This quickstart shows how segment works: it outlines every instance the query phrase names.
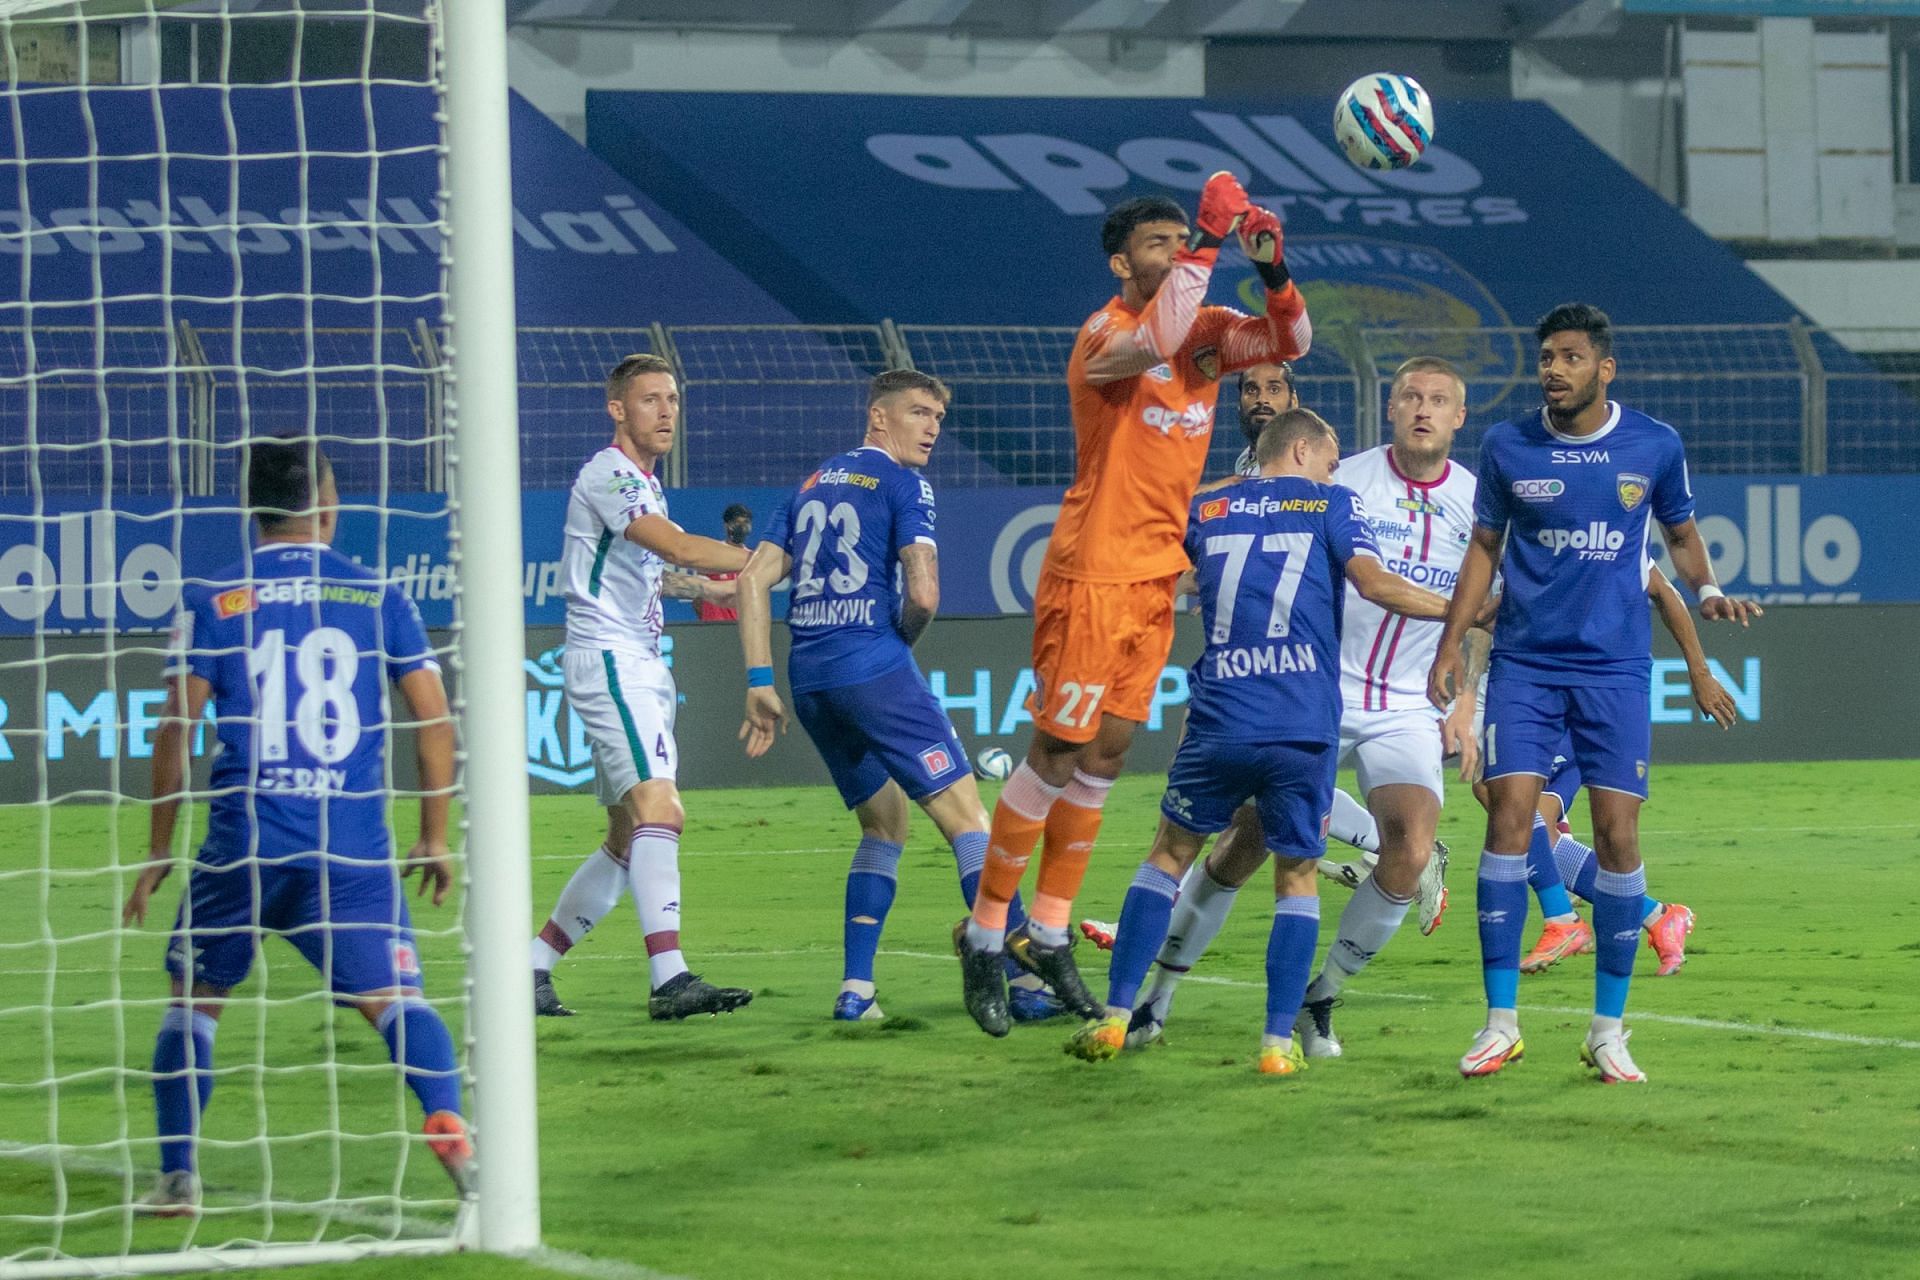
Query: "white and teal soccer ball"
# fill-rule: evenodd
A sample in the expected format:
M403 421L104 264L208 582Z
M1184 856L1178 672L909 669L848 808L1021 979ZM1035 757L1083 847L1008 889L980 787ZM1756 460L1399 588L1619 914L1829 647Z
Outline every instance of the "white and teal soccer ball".
M1334 131L1337 142L1350 161L1360 168L1374 170L1405 169L1418 161L1433 137L1434 123L1431 98L1416 80L1390 72L1365 75L1348 86L1337 101L1334 116Z
M983 779L1002 781L1010 777L1015 764L1009 753L1002 749L991 747L979 753L975 761L975 771Z

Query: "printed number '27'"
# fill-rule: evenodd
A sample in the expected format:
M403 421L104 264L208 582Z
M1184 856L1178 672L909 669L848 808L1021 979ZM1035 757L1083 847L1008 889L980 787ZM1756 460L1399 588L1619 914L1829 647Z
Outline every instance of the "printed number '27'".
M1070 681L1061 685L1060 692L1063 702L1061 709L1054 717L1056 722L1071 727L1084 727L1089 724L1104 694L1106 686L1102 684L1086 684Z
M829 511L824 502L814 500L804 504L795 517L795 532L805 538L793 589L793 599L806 599L818 595L828 585L837 595L848 595L861 590L868 578L868 566L856 553L862 529L858 512L850 503L839 502ZM823 578L815 573L825 535L830 529L835 536L834 554L844 562L844 568L832 568Z

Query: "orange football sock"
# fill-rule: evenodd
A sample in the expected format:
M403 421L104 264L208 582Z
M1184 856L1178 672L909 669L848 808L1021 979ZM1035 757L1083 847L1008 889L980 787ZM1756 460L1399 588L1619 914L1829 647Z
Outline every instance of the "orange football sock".
M984 930L1004 932L1012 899L1018 891L1033 851L1047 825L1047 815L1061 791L1046 782L1023 761L1000 794L992 816L987 856L975 898L972 919Z
M1048 816L1037 886L1029 916L1037 923L1048 928L1064 930L1070 926L1073 903L1083 883L1089 865L1091 852L1102 822L1104 801L1112 785L1112 780L1096 778L1078 771Z

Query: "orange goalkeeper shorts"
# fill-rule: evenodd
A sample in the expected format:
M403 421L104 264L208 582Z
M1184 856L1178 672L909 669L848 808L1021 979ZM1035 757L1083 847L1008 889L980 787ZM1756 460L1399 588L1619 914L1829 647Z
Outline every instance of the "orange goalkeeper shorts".
M1063 742L1084 743L1093 740L1102 714L1145 723L1173 641L1175 576L1128 583L1096 583L1061 577L1043 569L1036 589L1033 658L1036 686L1026 705L1037 727Z

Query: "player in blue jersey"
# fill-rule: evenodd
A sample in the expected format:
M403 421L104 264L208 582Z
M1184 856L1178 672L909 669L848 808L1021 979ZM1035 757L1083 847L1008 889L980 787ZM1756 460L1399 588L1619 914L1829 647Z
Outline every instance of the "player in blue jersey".
M1649 709L1651 641L1646 548L1653 520L1659 522L1678 575L1700 599L1703 619L1747 621L1748 607L1719 590L1696 523L1682 442L1673 428L1606 398L1615 371L1610 323L1603 312L1585 303L1554 308L1537 326L1542 409L1489 428L1482 443L1476 525L1429 681L1429 699L1442 706L1465 686L1460 641L1485 600L1497 566L1505 581L1489 675L1483 750L1490 803L1488 831L1478 874L1478 906L1488 1018L1459 1066L1464 1076L1493 1075L1525 1052L1515 1008L1528 893L1526 852L1540 794L1564 738L1589 790L1598 865L1593 894L1597 957L1595 1012L1580 1055L1608 1083L1646 1080L1629 1054L1623 1018L1637 946L1645 880L1638 840L1638 815L1647 792L1651 737Z
M774 687L770 632L770 592L793 569L788 621L792 642L787 671L796 713L862 830L847 880L843 931L845 975L832 1015L837 1020L879 1019L873 963L894 893L911 800L924 809L954 850L964 898L971 907L985 860L989 825L963 747L910 652L938 609L939 585L933 489L919 474L937 439L951 394L939 380L911 370L893 370L872 379L864 443L821 464L777 511L738 582L739 623L749 679L742 737L750 758L763 755L785 727L785 709ZM1038 982L995 954L990 962L1020 976L990 1020L1004 1036L1009 1020L1032 1021L1057 1015L1062 1007Z
M452 1040L439 1014L422 999L421 972L401 880L419 869L422 891L440 905L453 882L445 839L454 766L454 732L438 664L414 605L399 589L330 549L339 501L327 460L310 441L288 439L252 445L246 493L261 532L253 555L188 590L175 624L167 706L153 749L150 857L123 909L123 923L144 923L152 895L172 869L176 820L187 779L187 733L212 703L219 747L210 776L207 835L191 868L165 958L174 1002L163 1018L151 1064L163 1173L139 1207L160 1214L192 1213L200 1198L194 1144L214 1087L213 1052L217 1024L231 991L246 978L263 934L280 935L316 967L339 1003L355 1008L380 1032L425 1112L428 1144L465 1194L471 1151L461 1113L461 1085ZM388 684L395 686L415 731L421 797L419 840L396 866L388 823L387 743L394 716Z
M1242 803L1255 801L1276 873L1276 908L1267 957L1267 1016L1258 1065L1263 1074L1294 1074L1306 1067L1293 1035L1318 938L1317 862L1324 853L1340 742L1340 630L1346 581L1370 602L1405 616L1438 619L1446 612L1445 598L1408 582L1385 568L1356 494L1332 482L1340 451L1334 429L1309 409L1280 412L1258 437L1259 475L1194 498L1185 541L1201 598L1207 647L1193 669L1186 733L1171 768L1154 845L1126 896L1114 943L1105 1016L1086 1023L1066 1045L1074 1055L1097 1062L1121 1052L1140 986L1166 934L1180 878L1211 836L1227 828Z

